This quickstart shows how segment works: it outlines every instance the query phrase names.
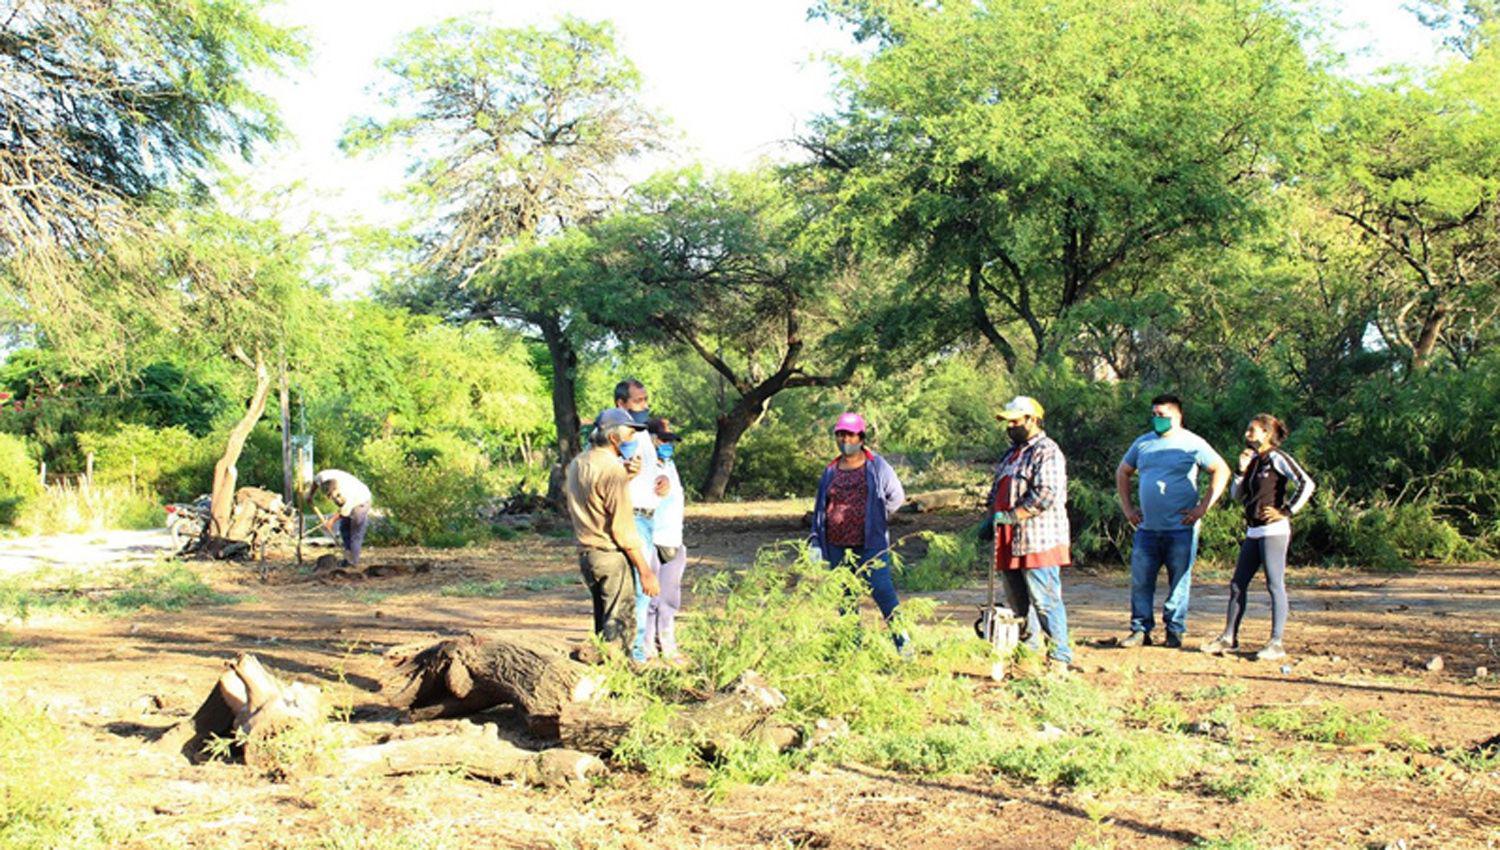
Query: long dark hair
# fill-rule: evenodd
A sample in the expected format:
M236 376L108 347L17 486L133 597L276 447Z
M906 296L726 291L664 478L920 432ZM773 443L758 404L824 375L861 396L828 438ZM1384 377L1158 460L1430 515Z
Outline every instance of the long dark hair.
M1270 436L1272 447L1279 447L1285 440L1288 434L1288 430L1285 424L1277 417L1268 413L1261 413L1254 416L1250 421L1260 425Z

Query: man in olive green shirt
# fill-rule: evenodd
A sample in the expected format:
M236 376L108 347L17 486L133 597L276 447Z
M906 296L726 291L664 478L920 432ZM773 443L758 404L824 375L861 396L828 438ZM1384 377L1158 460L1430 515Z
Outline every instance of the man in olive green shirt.
M567 469L565 489L567 505L579 549L579 568L592 597L594 632L608 642L618 642L627 653L634 634L635 580L648 596L656 596L660 590L636 528L628 487L631 478L623 463L621 446L634 444L635 431L644 428L618 407L600 412L590 439L590 448L572 460Z

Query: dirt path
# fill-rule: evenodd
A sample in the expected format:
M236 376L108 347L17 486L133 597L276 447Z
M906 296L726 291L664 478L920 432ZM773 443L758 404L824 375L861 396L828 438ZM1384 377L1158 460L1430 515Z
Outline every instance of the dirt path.
M229 764L194 768L148 745L149 734L194 708L226 657L250 649L276 669L318 681L357 710L373 707L378 654L385 647L431 635L492 627L533 628L571 637L586 635L588 609L567 540L530 535L483 550L373 550L370 560L433 564L424 574L350 584L324 585L283 567L265 584L243 567L208 567L214 587L243 597L237 604L114 618L44 618L9 627L12 642L31 648L32 660L0 662L2 695L43 705L70 730L69 755L85 767L87 793L133 826L137 846L220 847L228 828L248 847L298 846L318 834L326 846L375 846L390 824L422 823L440 811L453 834L433 832L434 846L567 847L1049 847L1088 846L1174 847L1247 829L1263 837L1261 846L1333 846L1484 847L1500 843L1500 806L1491 783L1434 796L1413 780L1368 787L1325 803L1294 805L1275 799L1236 803L1205 795L1162 792L1112 802L1106 817L1078 793L971 777L912 778L855 766L823 767L767 786L739 788L711 805L692 784L660 789L623 774L581 797L439 777L421 777L356 788L266 783ZM1104 686L1167 694L1232 682L1245 686L1236 708L1337 703L1353 711L1375 710L1436 746L1467 747L1500 731L1500 571L1492 564L1397 575L1294 570L1288 667L1153 648L1122 651L1103 645L1125 629L1127 586L1121 573L1070 571L1065 578L1065 597L1083 676ZM766 543L800 536L801 502L694 508L688 523L692 570L700 572L747 564ZM1221 626L1226 597L1222 578L1198 578L1189 633L1201 640ZM965 628L984 592L978 580L968 588L936 594L952 628ZM1254 644L1269 630L1264 593L1253 598L1245 638ZM925 516L897 531L962 528L967 517ZM506 582L494 597L447 596L463 583ZM1436 653L1445 659L1441 673L1422 667ZM328 843L330 823L351 843Z

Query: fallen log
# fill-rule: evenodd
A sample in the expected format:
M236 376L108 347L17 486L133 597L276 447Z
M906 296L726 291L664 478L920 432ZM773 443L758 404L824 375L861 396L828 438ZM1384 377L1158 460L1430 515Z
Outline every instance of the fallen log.
M705 701L684 706L672 716L668 727L671 734L696 741L700 749L710 758L738 741L757 736L783 750L796 746L798 736L788 727L770 722L770 717L786 703L786 698L759 675L748 670L727 690L714 695ZM568 749L604 754L611 753L628 735L643 711L641 707L607 701L566 705L560 717L558 739Z
M429 645L404 645L388 651L385 659L395 669L383 688L391 706L405 710L413 720L463 716L504 704L512 704L522 713L532 734L556 740L561 716L567 709L592 702L602 694L604 677L573 658L573 645L531 632L496 631L466 635Z
M408 738L346 749L338 754L339 764L346 773L357 776L394 776L425 772L458 770L470 777L491 781L512 779L534 785L563 787L588 781L590 777L606 772L604 763L593 755L565 749L528 750L499 739L492 724L475 728L477 733Z

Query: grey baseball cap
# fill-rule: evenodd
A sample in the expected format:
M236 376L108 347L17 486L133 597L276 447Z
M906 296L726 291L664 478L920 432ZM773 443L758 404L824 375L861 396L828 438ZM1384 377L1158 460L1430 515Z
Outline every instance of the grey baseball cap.
M635 422L630 413L621 408L613 407L604 410L597 416L594 424L595 428L608 430L623 426L636 430L645 429L645 425Z

